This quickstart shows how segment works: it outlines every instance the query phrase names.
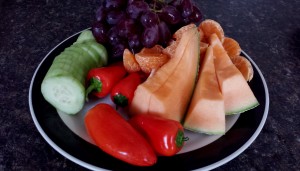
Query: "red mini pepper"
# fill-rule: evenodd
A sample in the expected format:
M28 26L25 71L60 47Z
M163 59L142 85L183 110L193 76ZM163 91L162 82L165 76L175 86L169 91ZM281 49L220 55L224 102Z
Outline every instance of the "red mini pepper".
M143 82L145 78L143 77L146 77L141 74L143 73L134 72L132 73L131 73L127 76L118 82L113 88L111 92L111 100L118 106L124 107L128 106L131 102L133 98L135 90L136 90L137 86Z
M154 151L151 146L144 137L125 120L113 107L109 105L104 103L100 103L88 111L85 117L85 125L88 133L95 143L100 148L105 152L121 160L134 165L141 166L150 166L156 163L157 157Z
M177 121L172 120L163 118L158 116L147 114L140 114L135 116L129 120L130 124L133 125L136 129L140 131L150 143L154 149L157 154L161 156L170 156L174 155L179 152L182 148L184 144L184 143L187 139L184 135L184 131L182 125Z
M114 85L125 76L127 72L126 71L123 65L123 63L119 62L120 63L113 64L109 66L105 67L98 68L94 68L89 71L87 77L87 81L88 87L86 91L86 97L88 97L88 94L92 92L93 94L94 95L100 98L104 97L109 94Z

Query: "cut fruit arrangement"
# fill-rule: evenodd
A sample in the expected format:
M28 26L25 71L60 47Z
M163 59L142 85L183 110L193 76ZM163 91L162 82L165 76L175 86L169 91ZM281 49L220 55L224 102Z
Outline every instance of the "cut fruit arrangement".
M253 78L253 70L250 62L245 58L241 56L241 49L237 41L225 36L223 29L216 21L208 19L201 22L197 27L196 23L201 20L200 10L189 0L174 0L168 3L161 1L128 1L112 0L103 2L96 13L96 21L91 30L85 30L79 36L76 42L55 58L41 85L41 90L45 99L58 110L68 114L77 114L83 107L86 100L93 100L92 96L100 99L109 96L116 106L124 109L128 114L128 120L120 116L117 110L108 104L100 103L93 107L86 113L85 120L86 131L101 150L127 163L140 166L150 166L156 163L158 156L171 156L177 154L182 148L187 139L184 135L184 128L199 133L225 135L226 115L230 115L242 113L259 105L257 100L247 82Z

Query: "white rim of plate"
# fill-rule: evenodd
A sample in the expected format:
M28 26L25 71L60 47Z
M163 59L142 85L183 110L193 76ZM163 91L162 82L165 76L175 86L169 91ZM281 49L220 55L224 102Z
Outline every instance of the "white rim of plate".
M107 171L106 169L100 168L85 162L71 155L62 149L49 138L47 134L46 134L37 120L33 108L32 101L31 96L32 98L32 91L33 83L37 73L40 68L42 64L51 53L58 47L66 41L85 30L90 29L88 28L87 28L72 35L67 38L54 47L43 59L38 66L35 71L30 84L29 95L29 105L32 118L36 127L42 136L50 146L56 150L59 153L68 159L79 165L91 170ZM243 51L242 52L251 62L257 70L262 80L265 91L265 95L266 99L265 104L265 108L264 112L263 117L258 127L255 132L246 143L237 150L228 156L223 159L219 161L204 167L195 170L198 170L196 171L205 170L211 170L225 164L230 161L236 157L249 147L257 137L261 131L266 121L269 109L269 97L268 88L265 80L260 70L254 61Z

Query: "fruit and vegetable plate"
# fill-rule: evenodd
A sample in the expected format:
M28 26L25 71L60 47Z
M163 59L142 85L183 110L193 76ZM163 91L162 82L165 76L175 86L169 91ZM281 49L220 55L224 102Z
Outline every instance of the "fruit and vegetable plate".
M29 90L29 106L34 123L44 139L57 151L70 160L88 169L99 170L210 170L229 162L251 145L262 129L267 117L269 105L268 88L261 72L255 63L242 49L243 44L228 36L218 21L203 18L201 12L195 3L190 0L173 0L169 1L155 0L103 0L96 11L94 22L91 26L67 38L51 50L41 62L34 73Z

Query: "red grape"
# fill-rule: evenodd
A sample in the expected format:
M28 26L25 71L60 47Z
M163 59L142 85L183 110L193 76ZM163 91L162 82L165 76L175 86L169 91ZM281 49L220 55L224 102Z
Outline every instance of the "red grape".
M111 45L110 48L111 51L110 52L113 58L114 59L110 59L113 61L117 61L122 59L123 53L124 51L127 47L125 43L123 42L118 43L120 44Z
M134 20L129 18L127 18L125 19L120 21L117 26L119 31L119 36L126 38L129 36L131 35L129 34L134 34L136 30L136 24Z
M121 41L121 37L118 35L119 31L118 33L118 28L116 26L112 26L114 27L111 27L109 31L107 32L108 38L108 40L111 45L115 45L120 43Z
M140 19L141 24L145 27L150 27L154 25L157 25L159 21L158 15L154 12L150 11L146 11L148 12L143 13Z
M189 16L191 17L189 17L191 22L195 22L196 23L200 21L201 21L202 17L202 14L200 10L195 6L193 6L193 13Z
M106 25L106 24L98 22L95 22L92 26L92 32L97 41L97 42L102 43L106 43L107 41L107 33L108 29Z
M128 45L130 48L132 52L137 53L142 49L142 45L140 37L140 35L136 34L134 34L128 37Z
M192 14L193 10L193 6L191 1L189 0L183 0L182 3L182 17L186 18L190 16Z
M144 47L149 48L150 48L157 44L159 40L159 34L158 25L153 25L155 26L145 28L145 29L142 36L143 36L142 39L142 43Z
M131 3L127 6L127 14L133 19L137 19L142 13L142 12L150 10L149 9L149 7L147 3L143 1L135 1Z
M105 8L109 10L115 9L119 9L123 6L126 5L126 1L122 0L106 0L105 3Z
M171 33L166 23L162 21L161 21L158 26L159 28L159 43L163 46L165 47L165 45L166 47L171 37Z
M182 4L182 0L171 0L173 1L169 2L169 5L171 5L177 8L181 8L180 7Z
M190 22L196 23L202 20L202 16L201 11L197 7L193 5L192 0L102 0L95 14L95 22L92 26L92 32L98 42L106 46L109 54L111 56L115 59L120 59L125 48L129 48L133 53L137 53L144 47L151 48L155 45L167 46L175 31L183 26L192 23Z
M96 16L96 21L98 22L103 21L106 17L106 12L104 7L102 6L101 6L97 9L96 13L95 18Z
M162 10L161 15L160 15L163 20L169 24L176 24L180 22L182 18L181 19L181 15L180 12L173 6L168 5L162 8Z
M111 10L113 11L109 11L107 14L106 20L108 24L113 25L117 24L120 20L124 19L126 15L123 11L115 10Z

